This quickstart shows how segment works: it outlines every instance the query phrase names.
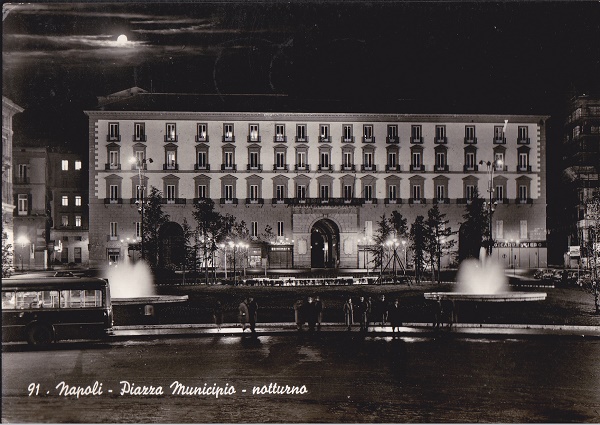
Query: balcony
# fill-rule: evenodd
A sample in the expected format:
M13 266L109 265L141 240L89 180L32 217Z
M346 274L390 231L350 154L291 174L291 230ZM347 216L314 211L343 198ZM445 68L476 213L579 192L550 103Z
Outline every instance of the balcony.
M387 172L396 171L396 172L400 171L400 166L398 165L386 165L385 170Z
M447 144L447 137L435 137L434 139L434 143L437 144Z
M364 136L362 138L362 143L375 143L375 136L368 137Z
M434 204L450 204L450 199L448 198L434 198L433 201Z
M225 165L227 164L221 164L221 171L234 171L234 173L237 169L237 165L235 164L231 164Z
M247 171L257 171L261 172L262 170L262 164L258 164L254 165L250 164L247 164Z
M473 172L478 171L478 165L464 165L463 168L463 172Z
M508 198L503 198L501 199L495 199L495 203L500 204L509 204L510 202Z
M170 142L178 142L178 136L176 135L165 135L164 137L164 141L165 143Z
M411 137L410 139L410 143L417 144L422 144L423 142L423 137Z
M238 199L236 198L220 198L220 200L219 202L221 205L226 204L232 204L237 205L238 203Z
M517 198L515 201L516 204L533 204L533 199L531 198Z
M331 141L331 137L329 136L319 136L319 142L321 142L330 143Z
M277 135L273 138L274 143L286 143L287 141L287 136Z
M174 204L185 205L187 202L185 198L162 198L161 203L164 204Z
M361 167L361 171L376 171L376 165L368 165L362 164Z
M526 137L518 137L517 140L517 144L522 145L526 145L530 144L530 138Z
M279 165L275 164L273 167L273 170L276 171L288 171L289 169L289 165L287 164Z
M132 164L131 166L131 170L138 170L139 168L138 164ZM141 169L143 170L147 170L147 164L145 163L143 163Z
M210 198L207 195L206 197L200 198L193 198L192 202L194 203L192 204L198 204L205 201L206 200Z
M30 178L28 177L21 177L17 176L13 178L13 184L29 184L30 182Z
M308 143L309 141L309 137L307 136L302 137L296 136L295 139L296 143Z
M209 142L209 138L208 135L203 136L201 135L195 135L195 139L196 143L205 143Z
M527 166L517 165L516 170L518 172L524 172L529 173L532 171L532 167L531 166Z
M206 170L206 171L210 170L210 164L204 164L202 165L198 164L194 164L194 170Z
M464 139L464 144L477 144L477 137L467 138L466 136Z
M425 170L425 166L421 164L417 165L411 164L410 167L410 171L413 172L424 172Z
M107 235L107 241L116 241L118 240L118 236L116 235Z
M123 204L123 199L121 198L104 198L104 204Z
M109 163L105 164L105 170L121 170L121 164L107 164Z
M345 164L341 166L341 171L355 171L356 168L354 164Z
M271 204L288 204L290 203L288 198L272 198Z
M330 165L320 165L319 163L318 167L318 171L333 171L333 167L330 163Z
M246 204L247 205L252 204L263 205L264 203L264 198L246 198L245 202Z
M434 166L434 171L439 172L448 172L449 170L449 166L446 164L447 165L437 164L435 165Z
M493 144L506 144L506 138L503 136L495 136L493 140Z
M132 141L135 142L147 142L147 137L144 133L143 135L137 135L139 136L133 135L132 137Z
M106 141L109 142L120 142L121 140L121 136L120 134L118 135L107 135L106 137Z
M163 164L163 170L179 170L178 164L174 163L169 163L171 164Z
M409 198L408 202L410 203L408 204L426 204L426 199L424 198Z
M386 139L386 143L391 144L399 144L400 140L399 141L399 136L387 136Z
M385 198L384 200L384 204L388 205L401 204L402 204L402 199L398 198Z
M261 136L247 136L247 142L250 143L260 143L261 141Z
M362 203L365 204L377 204L377 198L362 198Z
M355 142L355 138L354 136L350 136L348 137L342 136L341 138L341 142L344 143L353 143Z
M224 136L226 135L222 136L222 142L227 143L234 143L235 141L235 136L232 135L228 136Z
M308 164L304 164L302 165L296 164L295 167L295 171L310 171L310 166Z
M471 198L457 198L456 203L459 204L466 204L470 205L473 201L473 199Z

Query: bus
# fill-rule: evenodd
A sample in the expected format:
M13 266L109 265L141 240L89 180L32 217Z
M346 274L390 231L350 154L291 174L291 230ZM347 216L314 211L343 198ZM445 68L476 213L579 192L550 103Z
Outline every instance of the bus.
M2 279L2 342L19 342L26 341L33 346L44 346L60 340L77 339L103 339L109 335L113 324L113 314L108 281L104 279L75 277L25 277Z

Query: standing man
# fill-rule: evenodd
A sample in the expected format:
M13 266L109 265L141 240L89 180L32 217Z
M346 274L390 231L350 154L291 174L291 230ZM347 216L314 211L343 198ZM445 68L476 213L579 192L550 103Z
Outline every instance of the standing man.
M244 332L246 328L246 322L247 324L249 310L248 309L248 301L249 300L245 299L240 303L239 308L239 318L240 324L242 327L242 331Z
M316 296L315 301L315 307L317 318L316 316L317 322L317 330L319 331L321 330L321 326L324 306L322 301L321 301L319 296Z
M359 301L356 305L356 310L359 317L360 325L360 330L365 333L368 329L368 303L365 301L364 296L360 296Z
M251 332L254 334L256 332L255 327L256 327L257 315L258 305L254 299L252 298L254 297L249 297L248 300L248 314Z
M345 320L345 325L347 326L347 330L350 331L353 324L353 308L352 299L348 298L343 307L344 314Z

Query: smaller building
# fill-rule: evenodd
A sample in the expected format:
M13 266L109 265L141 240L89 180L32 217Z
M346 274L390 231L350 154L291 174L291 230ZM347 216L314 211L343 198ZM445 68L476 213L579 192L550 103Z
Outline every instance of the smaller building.
M14 245L13 226L13 212L15 205L12 198L13 192L13 174L12 170L13 158L12 149L13 151L13 128L12 121L14 115L23 111L23 109L7 98L3 96L2 99L2 226L3 230L6 234L6 245Z

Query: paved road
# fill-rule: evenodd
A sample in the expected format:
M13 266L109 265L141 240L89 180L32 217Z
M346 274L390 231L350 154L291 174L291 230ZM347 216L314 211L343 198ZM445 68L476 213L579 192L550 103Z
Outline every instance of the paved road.
M3 346L2 422L76 422L80 423L121 422L166 423L259 422L600 422L600 340L595 338L568 338L552 335L539 338L454 338L444 334L436 336L414 335L397 338L382 335L363 338L356 333L329 332L318 335L265 335L257 338L219 335L187 338L160 337L95 344L63 343L45 351L32 351L22 346ZM204 390L215 385L225 391L235 387L236 394L172 396L170 386L175 382ZM140 389L144 386L162 387L164 394L152 396L120 395L124 380ZM102 383L102 395L60 396L62 380L74 391ZM269 392L275 384L306 389L306 394L252 394L254 387Z

